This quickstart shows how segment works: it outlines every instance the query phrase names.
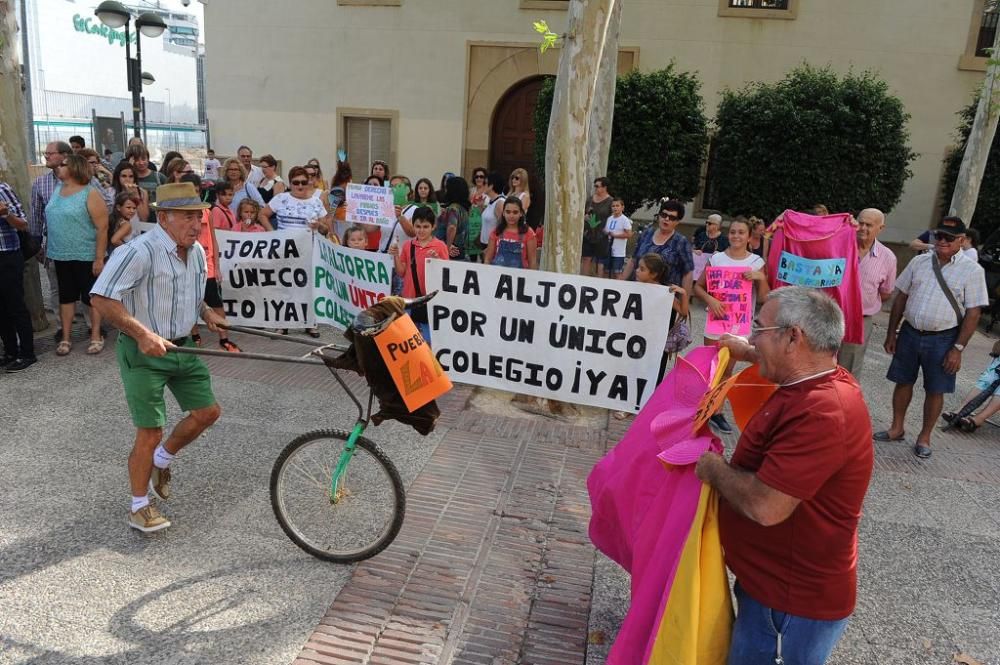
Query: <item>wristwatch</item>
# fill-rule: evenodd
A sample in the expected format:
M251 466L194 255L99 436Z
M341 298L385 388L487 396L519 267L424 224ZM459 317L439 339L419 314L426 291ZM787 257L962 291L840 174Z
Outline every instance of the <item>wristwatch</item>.
M955 343L953 346L954 349L960 352L963 352L965 348L965 345L959 343Z

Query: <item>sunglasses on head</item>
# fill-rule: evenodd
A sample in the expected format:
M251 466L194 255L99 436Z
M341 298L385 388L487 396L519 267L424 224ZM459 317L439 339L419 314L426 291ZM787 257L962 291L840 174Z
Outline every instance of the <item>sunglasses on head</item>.
M298 179L290 181L293 186L303 186L308 184L308 180L303 180Z

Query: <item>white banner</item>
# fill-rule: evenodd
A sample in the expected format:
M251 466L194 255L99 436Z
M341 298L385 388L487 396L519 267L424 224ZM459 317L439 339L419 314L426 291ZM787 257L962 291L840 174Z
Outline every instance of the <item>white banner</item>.
M395 208L393 192L390 187L384 187L350 183L347 188L346 197L346 221L353 223L386 226L391 227L397 220L395 213Z
M333 243L316 233L313 243L312 263L313 285L313 313L317 322L332 325L342 330L352 323L357 314L390 294L392 284L393 258L387 254L352 249Z
M427 291L440 290L428 306L432 349L451 380L568 402L638 413L654 390L668 330L673 295L663 286L461 262L429 260L426 265Z
M244 325L274 328L311 328L315 323L310 275L313 268L312 231L304 228L266 233L246 233L215 230L220 252L218 271L225 313L231 322Z

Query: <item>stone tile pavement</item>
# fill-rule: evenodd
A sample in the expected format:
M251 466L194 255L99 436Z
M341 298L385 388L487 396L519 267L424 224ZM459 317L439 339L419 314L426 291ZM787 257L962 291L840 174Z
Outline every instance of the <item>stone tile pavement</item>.
M628 425L601 415L579 423L486 408L462 385L441 402L446 415L438 432L425 440L392 423L368 430L399 466L409 487L406 522L398 539L380 556L352 567L317 562L286 540L270 512L266 486L271 464L284 443L307 429L351 422L352 410L323 370L250 361L211 360L224 417L202 440L178 459L177 499L166 507L176 526L151 538L128 532L123 523L126 497L124 462L131 434L112 357L86 358L80 346L67 359L48 354L28 372L0 377L0 662L1 663L492 663L602 663L628 603L628 577L588 545L585 474ZM949 663L957 652L1000 665L1000 430L986 427L974 435L949 432L936 437L934 458L919 462L902 444L877 444L875 473L861 530L859 608L832 663ZM873 348L862 380L876 428L886 423L891 388L883 379L889 357ZM966 353L956 402L985 365L987 340L979 336ZM302 348L285 342L238 340L253 351L297 352ZM911 408L907 431L916 432L920 408Z

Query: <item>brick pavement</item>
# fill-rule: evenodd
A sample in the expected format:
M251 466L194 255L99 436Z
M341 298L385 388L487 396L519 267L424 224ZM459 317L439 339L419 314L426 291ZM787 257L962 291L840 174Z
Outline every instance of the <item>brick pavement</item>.
M472 389L460 385L442 402L443 424L451 429L407 492L407 516L401 534L385 552L358 567L296 659L294 664L399 663L513 664L526 663L565 665L584 662L595 554L587 536L589 505L585 487L586 475L605 449L606 431L581 428L540 417L508 418L462 410Z

